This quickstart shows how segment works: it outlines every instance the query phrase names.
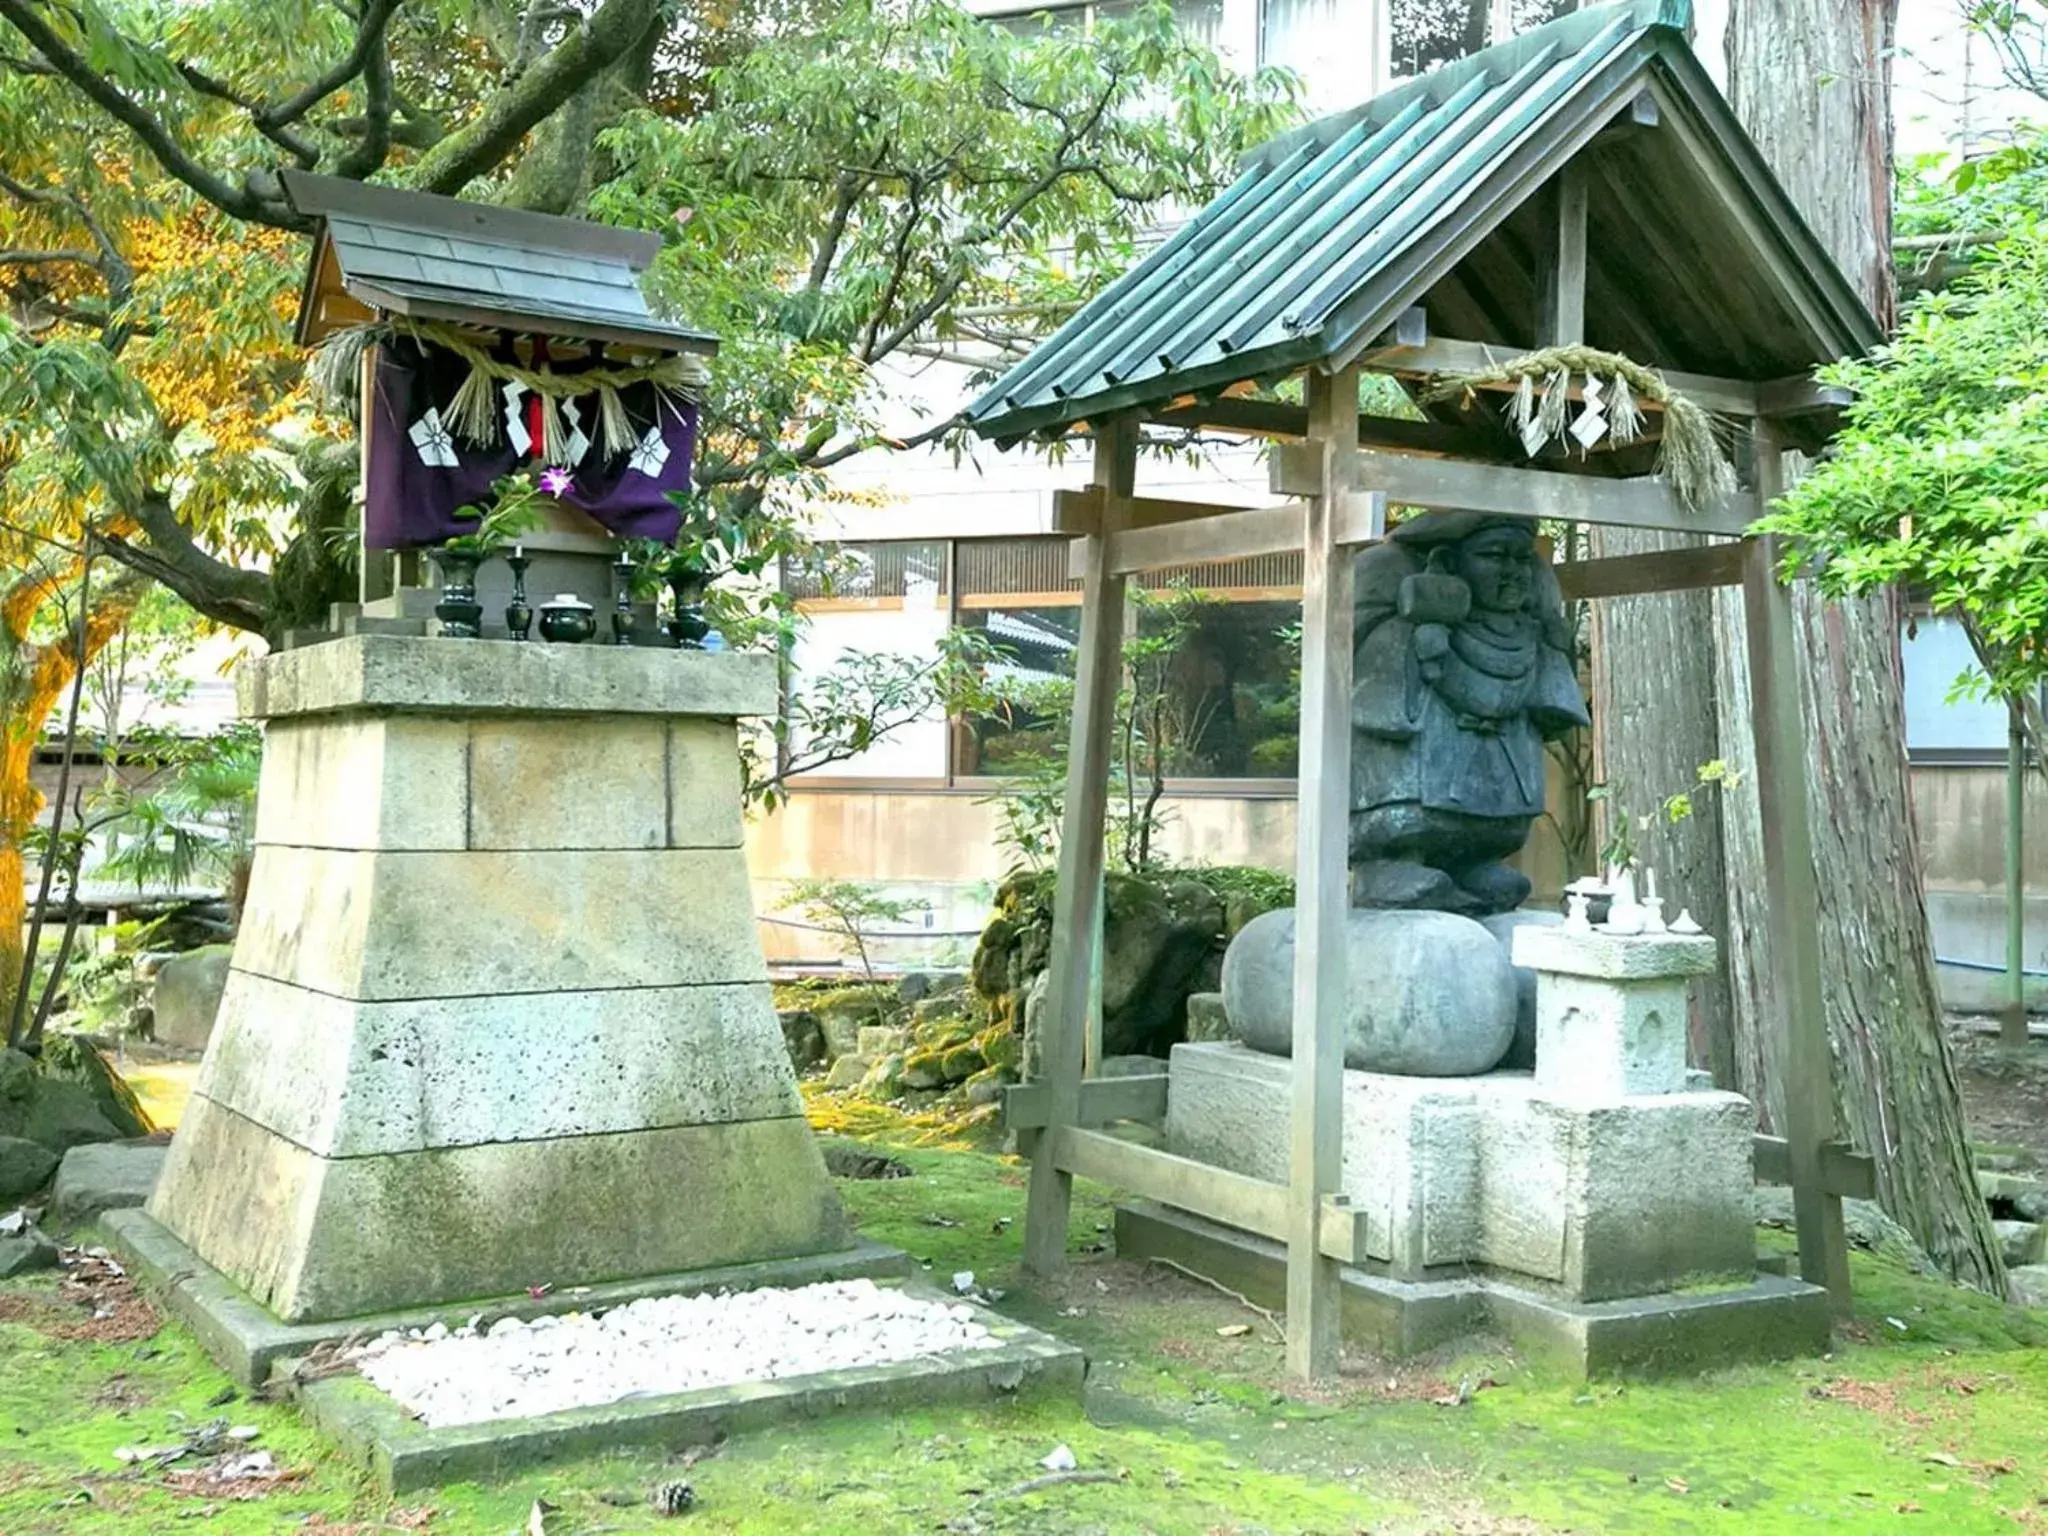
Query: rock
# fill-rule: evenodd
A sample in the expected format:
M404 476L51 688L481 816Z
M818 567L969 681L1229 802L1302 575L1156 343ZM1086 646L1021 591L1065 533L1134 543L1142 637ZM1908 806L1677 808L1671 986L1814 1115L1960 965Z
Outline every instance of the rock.
M1035 1079L1043 1075L1040 1053L1041 1039L1038 1025L1049 989L1050 971L1041 971L1035 975L1024 995L1021 1013L1023 1036L1021 1068L1025 1079Z
M861 1081L859 1088L863 1096L879 1101L893 1100L899 1096L905 1085L904 1081L905 1059L899 1055L891 1055L876 1061Z
M1849 1199L1842 1201L1845 1231L1852 1245L1891 1259L1913 1273L1931 1276L1936 1272L1931 1260L1910 1233L1872 1201ZM1780 1186L1759 1185L1754 1192L1758 1224L1792 1230L1796 1229L1791 1189Z
M2048 1308L2048 1264L2031 1264L2008 1270L2008 1295L2013 1304L2035 1308Z
M2008 1269L2040 1263L2044 1255L2044 1237L2048 1237L2048 1229L2037 1223L2006 1220L1998 1220L1993 1223Z
M1977 1176L1980 1193L1997 1208L1993 1213L2033 1222L2048 1222L2048 1185L2035 1177L2023 1174L1980 1171Z
M1106 1055L1164 1051L1184 1031L1186 995L1197 988L1198 975L1224 930L1222 900L1198 881L1181 878L1164 887L1141 878L1111 875L1105 887L1108 906L1102 972L1103 1048Z
M915 1004L910 1012L915 1024L924 1025L935 1023L960 1022L964 1023L967 1012L965 1000L954 993L929 997Z
M1008 1083L1000 1069L989 1068L969 1078L964 1087L963 1096L967 1104L977 1107L1000 1102Z
M1018 924L1009 917L1000 914L991 918L982 933L972 959L970 975L973 989L983 997L992 998L1010 989L1009 962L1018 940Z
M835 1062L842 1057L852 1056L858 1054L858 1040L860 1031L866 1021L864 1016L855 1016L837 1012L821 1015L817 1020L827 1059Z
M152 1003L156 1041L163 1044L196 1051L204 1049L211 1035L228 974L232 945L214 944L173 956L159 968L154 983Z
M801 1076L827 1061L827 1047L824 1034L815 1015L803 1008L778 1011L778 1018L793 1069Z
M1518 993L1514 1041L1500 1066L1520 1070L1534 1070L1536 1054L1537 973L1529 967L1516 967L1515 971ZM1521 926L1561 926L1564 918L1559 913L1526 908L1481 918L1482 925L1497 938L1505 952L1511 955L1514 931Z
M31 1227L20 1235L0 1238L0 1279L57 1267L59 1260L59 1246L38 1229Z
M0 1136L0 1203L15 1201L41 1188L59 1165L58 1154L34 1141L14 1136Z
M62 1033L46 1038L40 1066L44 1079L71 1082L86 1087L101 1117L113 1128L113 1139L128 1139L149 1136L156 1131L133 1090L96 1048L82 1036Z
M859 1086L872 1065L870 1060L855 1053L849 1052L834 1059L826 1077L826 1087L833 1089L847 1089Z
M902 1088L925 1090L943 1087L947 1082L940 1053L921 1049L901 1058L899 1081Z
M79 1144L120 1139L122 1132L102 1112L91 1088L82 1082L47 1074L22 1052L0 1050L0 1135L27 1139L60 1154Z
M1203 992L1190 995L1187 1002L1187 1022L1186 1039L1191 1042L1204 1043L1224 1042L1235 1038L1230 1031L1223 995L1219 992Z
M966 991L968 978L964 972L908 972L898 982L898 997L903 1004L914 1004L930 999L958 995Z
M50 1214L53 1221L66 1226L84 1222L108 1210L144 1205L154 1189L168 1152L167 1144L156 1142L124 1142L77 1147L64 1155L52 1192Z
M910 1045L910 1031L905 1028L892 1026L868 1025L858 1030L857 1049L859 1055L875 1058L905 1051Z
M979 1049L970 1041L954 1045L944 1050L938 1058L943 1080L948 1084L962 1082L985 1067L986 1063Z
M897 983L897 995L900 1002L907 1005L921 1001L929 995L931 990L931 978L924 973L908 972L900 977Z
M1023 1057L1023 1041L1016 1032L1002 1025L993 1025L976 1036L974 1043L989 1066L1014 1074L1021 1065Z
M1518 1002L1514 970L1496 937L1474 920L1441 912L1350 909L1347 924L1347 1016L1344 1023L1346 1065L1354 1069L1417 1076L1472 1076L1495 1067L1512 1044ZM1278 1055L1291 1054L1295 913L1284 908L1255 918L1232 942L1225 957L1223 987L1229 1021L1238 1039L1255 1049Z

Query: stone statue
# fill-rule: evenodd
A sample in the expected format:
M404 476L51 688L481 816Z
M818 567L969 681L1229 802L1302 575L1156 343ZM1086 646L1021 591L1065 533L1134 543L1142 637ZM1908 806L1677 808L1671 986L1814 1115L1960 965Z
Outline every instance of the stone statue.
M1501 862L1522 847L1545 802L1545 742L1591 722L1574 670L1560 593L1550 564L1536 555L1531 522L1472 513L1442 512L1411 518L1357 560L1350 848L1353 904L1365 907L1418 908L1481 915L1511 911L1528 896L1530 880Z

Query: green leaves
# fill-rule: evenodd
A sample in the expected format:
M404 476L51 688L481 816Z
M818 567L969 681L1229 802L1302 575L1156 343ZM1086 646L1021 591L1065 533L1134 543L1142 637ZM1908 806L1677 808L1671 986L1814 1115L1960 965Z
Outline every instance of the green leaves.
M1781 500L1764 527L1787 535L1830 593L1853 594L1901 583L1965 622L1992 693L2005 698L2025 697L2048 676L2048 229L2029 216L2016 223L1951 290L1915 302L1894 342L1871 357L1825 370L1826 378L1858 392L1832 454Z

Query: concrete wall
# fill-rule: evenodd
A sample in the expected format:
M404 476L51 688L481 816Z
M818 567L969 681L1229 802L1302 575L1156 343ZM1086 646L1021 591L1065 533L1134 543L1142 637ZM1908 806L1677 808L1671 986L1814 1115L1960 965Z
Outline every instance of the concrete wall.
M1938 958L2000 967L1994 972L1950 964L1939 971L1944 999L1954 1010L1975 1011L1997 1008L2006 996L2005 960L2006 912L2003 876L2006 828L2004 767L1922 766L1912 772L1926 886L1929 919ZM2024 817L2023 884L2027 893L2025 965L2034 971L2048 971L2048 785L2038 772L2028 774ZM2030 1007L2048 1013L2048 975L2028 978Z

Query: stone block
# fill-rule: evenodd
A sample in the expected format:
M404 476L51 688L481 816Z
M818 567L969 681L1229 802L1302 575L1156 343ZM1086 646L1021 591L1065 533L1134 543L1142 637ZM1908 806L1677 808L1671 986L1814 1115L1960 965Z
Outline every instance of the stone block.
M236 971L223 1008L219 1040L201 1068L195 1091L323 1157L346 1157L783 1117L801 1113L794 1078L764 983L515 994L488 998L356 1002Z
M743 776L736 731L730 723L712 720L676 720L669 722L669 752L667 770L668 844L680 848L740 848L744 840L743 809Z
M469 755L470 810L468 847L480 850L660 849L668 844L667 722L651 718L574 719L557 715L478 719L471 724Z
M234 968L342 997L379 1000L764 980L766 976L743 855L733 850L621 850L400 853L259 846ZM469 642L438 641L445 649Z
M383 1309L511 1293L542 1283L556 1288L824 1251L845 1240L838 1200L802 1118L672 1128L329 1160L195 1094L148 1212L285 1322L342 1318Z
M258 844L357 849L460 849L466 845L468 724L464 720L423 716L275 719L265 729L254 836Z
M212 1034L228 975L232 946L221 943L171 956L155 971L151 1008L154 1038L158 1043L189 1050L204 1050Z
M160 1178L169 1147L161 1142L122 1142L77 1147L65 1154L51 1193L50 1220L66 1226L85 1222L107 1211L141 1206L146 1203Z
M1594 1301L1664 1292L1695 1283L1750 1277L1755 1271L1753 1142L1756 1128L1754 1106L1737 1094L1713 1092L1669 1095L1592 1108L1574 1117L1574 1158L1565 1214L1565 1292L1577 1300Z
M1448 1265L1481 1265L1552 1284L1577 1301L1654 1293L1754 1269L1752 1142L1755 1116L1747 1100L1725 1093L1657 1095L1597 1106L1548 1098L1524 1074L1502 1073L1457 1081L1345 1072L1341 1190L1366 1219L1366 1255L1411 1278ZM1236 1045L1183 1044L1172 1051L1166 1125L1167 1147L1174 1153L1269 1182L1286 1183L1289 1161L1290 1064Z
M343 637L245 662L236 677L240 714L262 720L351 710L462 714L475 712L736 717L773 715L779 699L776 657L767 653L695 652L612 646L476 641L371 634Z
M1705 935L1615 935L1598 932L1572 934L1559 925L1530 924L1516 928L1511 942L1513 964L1543 972L1614 981L1625 981L1709 975L1717 963L1717 941Z
M17 1201L39 1190L56 1170L60 1161L58 1153L24 1137L0 1134L0 1204Z
M836 1056L832 1062L826 1077L826 1086L834 1091L859 1087L874 1064L869 1058L853 1053Z
M2034 1264L2016 1267L2008 1271L2008 1294L2013 1304L2033 1308L2048 1308L2048 1264Z
M1619 982L1566 973L1543 972L1539 984L1535 1081L1540 1092L1587 1102L1606 1102L1629 1096L1681 1092L1686 1088L1687 987L1682 978Z

